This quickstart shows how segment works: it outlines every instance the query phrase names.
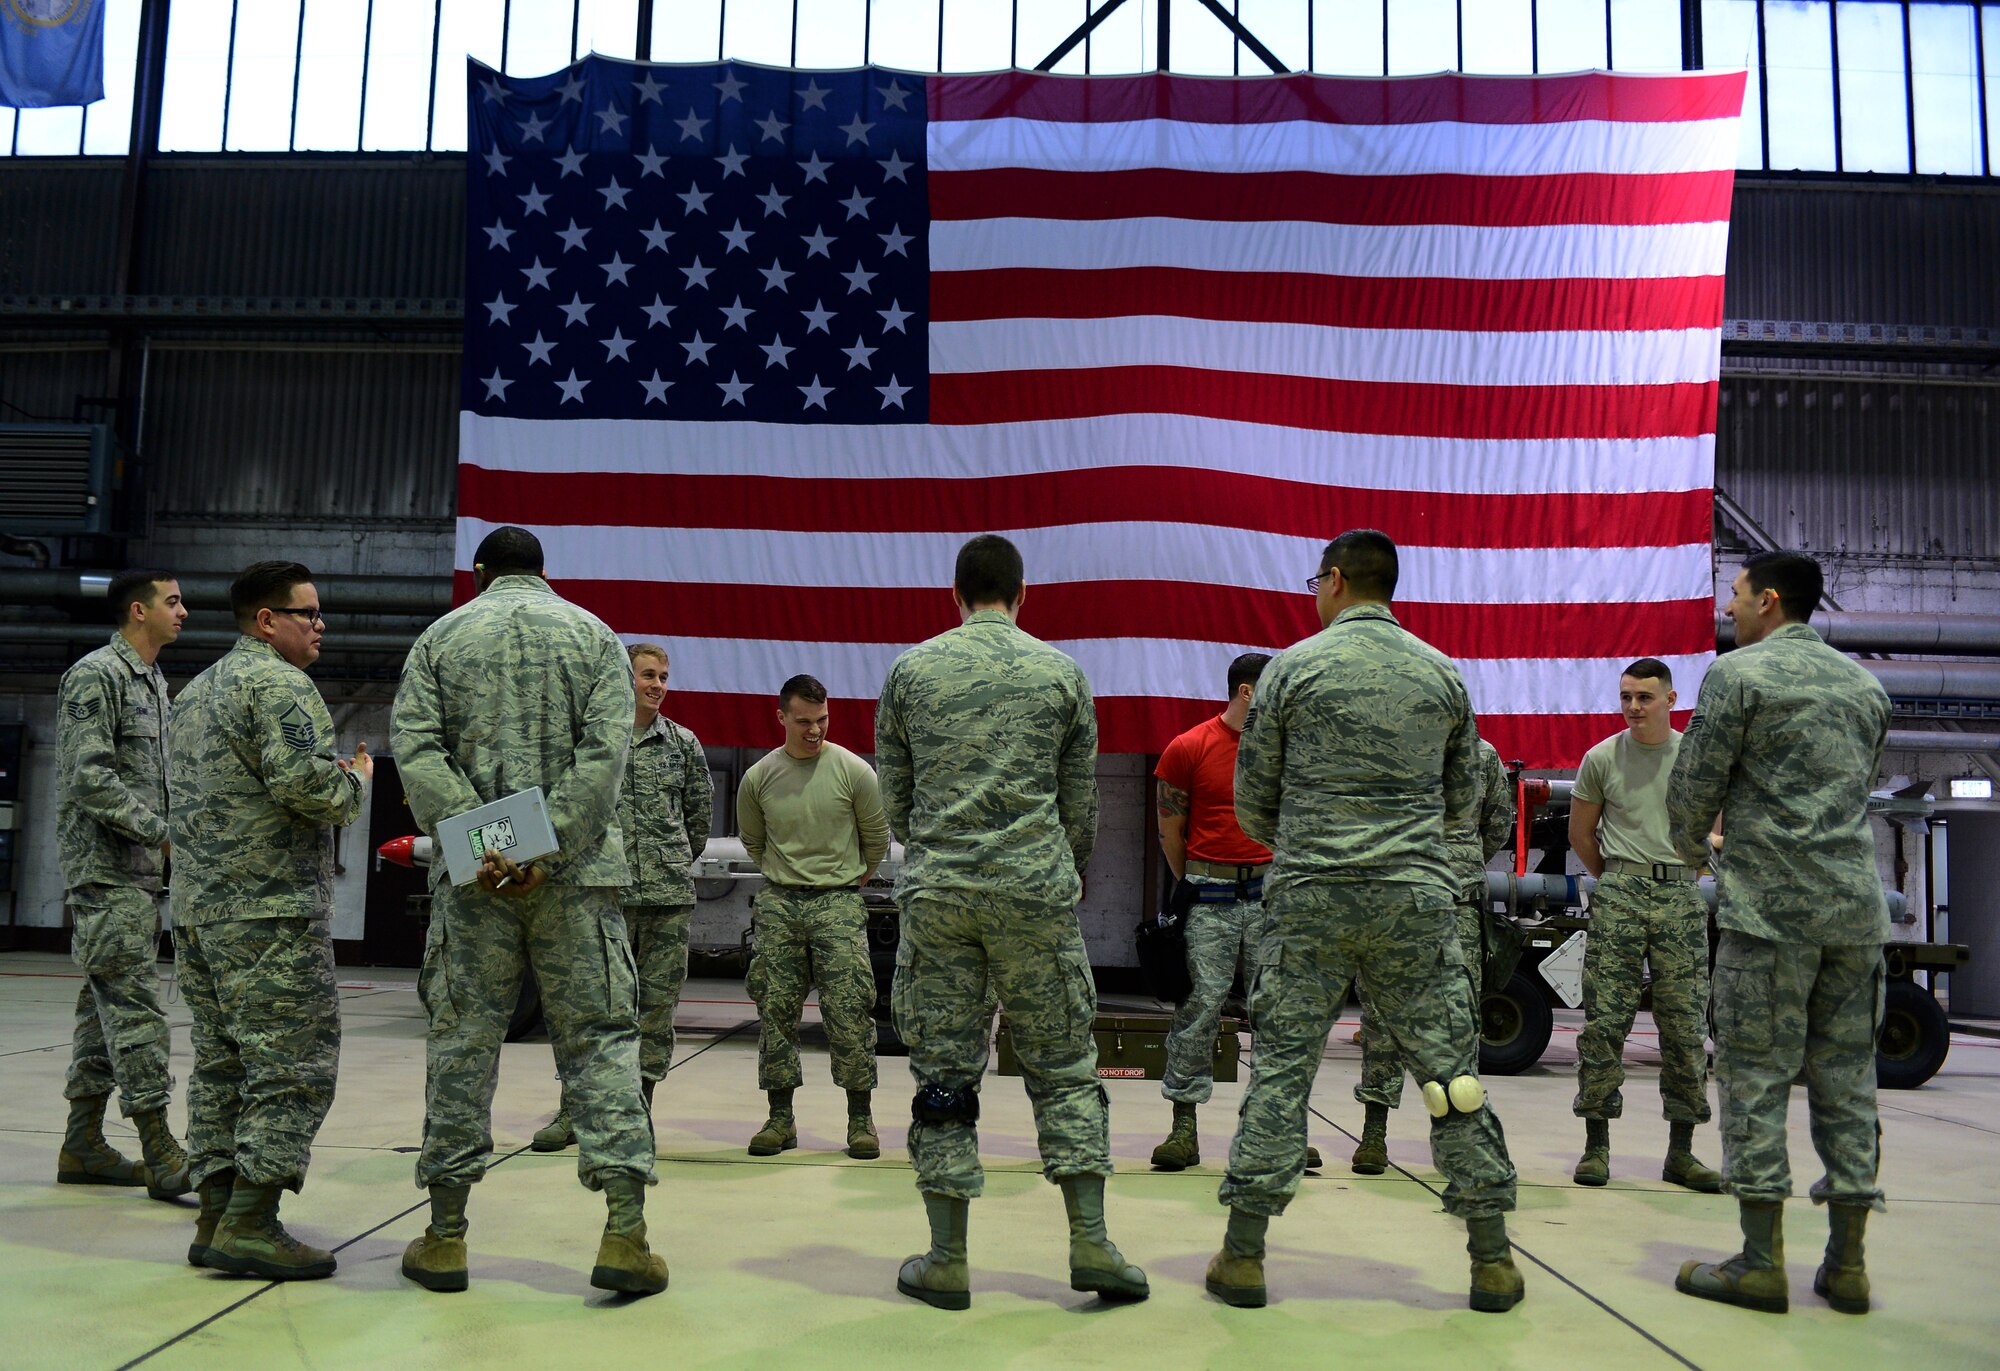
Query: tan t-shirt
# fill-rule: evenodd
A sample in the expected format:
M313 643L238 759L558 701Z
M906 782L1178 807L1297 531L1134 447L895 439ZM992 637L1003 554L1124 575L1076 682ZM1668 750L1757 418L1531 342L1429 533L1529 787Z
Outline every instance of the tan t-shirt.
M737 796L739 830L748 854L768 880L784 884L826 888L853 884L887 855L890 833L875 772L861 757L829 741L814 759L795 759L780 746L747 769Z
M1666 802L1668 786L1683 734L1670 730L1667 741L1656 745L1639 744L1627 729L1596 744L1585 756L1572 792L1576 799L1604 806L1598 828L1599 845L1605 859L1649 863L1679 863L1670 839Z

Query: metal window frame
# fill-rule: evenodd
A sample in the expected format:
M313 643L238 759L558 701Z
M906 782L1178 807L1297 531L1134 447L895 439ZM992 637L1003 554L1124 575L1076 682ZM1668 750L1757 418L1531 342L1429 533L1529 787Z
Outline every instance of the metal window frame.
M1993 179L1992 118L1986 46L1988 0L1898 0L1902 26L1907 171L1852 175L1919 177L1920 138L1917 126L1912 13L1917 4L1970 12L1972 20L1974 101L1978 122L1978 172L1964 175ZM143 0L140 31L156 38L140 42L132 73L134 95L133 136L147 139L120 156L158 155L159 111L165 100L165 0ZM1246 50L1273 73L1288 70L1240 20L1241 0L1178 0L1205 10L1231 31L1232 70L1241 75ZM1849 176L1841 105L1842 67L1839 38L1839 0L1820 0L1826 13L1832 93L1833 175ZM1760 168L1772 172L1769 51L1765 0L1755 0ZM1125 0L1083 0L1084 22L1036 67L1047 71L1081 44L1086 75L1094 69L1093 34ZM433 0L423 141L408 151L436 152L438 91L444 0ZM239 16L245 0L231 0L220 131L215 156L251 155L230 148ZM367 0L353 152L364 152L374 42L375 0ZM1680 0L1679 9L1683 70L1699 70L1702 59L1702 0ZM297 138L307 0L299 0L286 151L300 154ZM1156 0L1156 71L1171 72L1171 16L1177 0ZM639 0L634 48L639 60L650 60L658 17L656 0ZM1306 0L1306 71L1317 70L1318 3ZM514 0L505 0L501 8L500 68L511 67ZM1540 73L1540 2L1528 0L1530 72ZM1397 21L1392 0L1382 0L1382 71L1391 70L1391 24ZM1615 59L1614 0L1603 0L1605 67L1612 70ZM1459 70L1465 63L1465 0L1454 0L1455 52ZM1020 3L1010 0L1009 61L1020 67ZM571 0L570 61L580 59L583 0ZM937 0L936 71L944 71L947 0ZM874 3L864 0L863 61L873 62ZM719 0L716 57L725 60L729 0ZM797 65L802 0L792 0L790 60ZM80 120L75 156L85 157L93 109L86 107ZM15 113L7 155L20 157L21 112Z

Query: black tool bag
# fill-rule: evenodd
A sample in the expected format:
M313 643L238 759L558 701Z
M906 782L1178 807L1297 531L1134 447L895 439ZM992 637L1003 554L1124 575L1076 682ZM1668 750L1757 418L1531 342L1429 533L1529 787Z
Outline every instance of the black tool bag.
M1188 967L1185 931L1187 918L1196 898L1196 888L1184 880L1176 880L1167 886L1159 916L1142 918L1135 935L1137 956L1148 992L1161 1001L1179 1005L1191 995L1193 987Z

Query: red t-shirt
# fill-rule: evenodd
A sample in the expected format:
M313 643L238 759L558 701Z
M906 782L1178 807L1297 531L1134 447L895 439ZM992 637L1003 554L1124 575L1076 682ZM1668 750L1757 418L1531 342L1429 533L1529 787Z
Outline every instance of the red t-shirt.
M1271 861L1272 853L1243 833L1235 818L1233 791L1234 776L1241 735L1218 716L1176 737L1162 754L1155 773L1160 780L1190 795L1186 835L1186 855L1191 859L1220 864L1259 864Z

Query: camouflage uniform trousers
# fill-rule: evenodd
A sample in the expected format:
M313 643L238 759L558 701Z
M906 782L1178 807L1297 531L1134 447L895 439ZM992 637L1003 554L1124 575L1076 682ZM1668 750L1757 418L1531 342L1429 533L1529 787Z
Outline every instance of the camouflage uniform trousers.
M1880 1135L1876 1096L1876 1041L1882 1019L1886 972L1881 945L1823 945L1779 943L1724 929L1715 966L1717 1071L1726 1186L1742 1200L1778 1202L1792 1194L1785 1122L1793 1083L1803 1073L1807 1084L1811 1138L1826 1172L1810 1191L1814 1202L1885 1208L1878 1176Z
M1653 1010L1661 1058L1660 1088L1663 1116L1671 1122L1706 1123L1712 1116L1707 1094L1708 915L1696 885L1687 882L1657 882L1646 877L1605 873L1593 892L1583 978L1584 1025L1578 1037L1578 1090L1572 1106L1576 1117L1609 1120L1622 1115L1623 1051L1642 994L1644 965L1651 965Z
M605 1176L626 1175L652 1180L654 1156L653 1130L640 1092L637 975L616 888L546 884L518 898L445 884L436 888L418 990L429 1017L424 1138L416 1169L417 1185L470 1184L483 1178L492 1149L491 1112L502 1046L526 968L534 969L579 1149L578 1176L587 1189L601 1189Z
M1068 907L1016 902L998 896L973 904L970 897L943 898L919 895L904 905L892 996L896 1028L910 1049L910 1070L918 1086L977 1093L985 1071L994 1003L1005 1012L1035 1121L1045 1177L1052 1181L1080 1174L1110 1175L1108 1098L1096 1075L1096 992L1077 919ZM975 1200L983 1193L984 1179L973 1122L912 1123L907 1145L920 1192Z
M248 1184L301 1189L310 1158L310 1147L334 1100L341 1031L329 920L280 916L215 922L173 929L179 984L192 1015L194 1061L187 1087L189 1176L196 1185L229 1168Z
M674 905L626 905L623 912L636 967L641 1078L656 1083L666 1075L672 1062L675 1045L674 1021L688 968L692 904Z
M98 1098L118 1089L121 1112L128 1117L166 1108L174 1081L169 1068L170 1032L160 1001L157 969L159 918L156 895L128 886L90 883L67 892L73 921L72 958L85 976L76 1001L72 1053L64 1093L66 1099Z
M767 883L754 904L755 946L745 985L760 1014L759 1087L765 1090L795 1089L803 1083L797 1044L800 1018L809 989L818 987L834 1082L847 1091L873 1091L877 1082L874 1021L875 983L867 945L867 918L859 888L848 887L816 891Z
M1353 1092L1356 1101L1365 1105L1376 1104L1392 1109L1399 1108L1405 1073L1405 1067L1369 1005L1364 990L1361 1029L1362 1075ZM1467 887L1453 908L1454 928L1467 966L1476 980L1485 955L1481 934L1485 888L1483 881L1478 888Z
M1223 1004L1241 965L1246 988L1254 982L1260 945L1269 921L1260 899L1194 904L1188 912L1185 940L1192 991L1176 1012L1168 1035L1162 1095L1170 1101L1200 1105L1211 1099L1214 1048ZM1233 882L1192 875L1188 881L1198 887L1233 887Z
M1256 1056L1219 1198L1224 1205L1267 1216L1281 1215L1300 1184L1306 1155L1308 1102L1329 1032L1357 976L1395 1053L1421 1080L1445 1083L1477 1071L1477 1032L1472 983L1444 889L1369 883L1321 883L1281 891L1268 898L1273 918L1250 1008ZM1448 1212L1466 1218L1487 1217L1514 1209L1516 1179L1499 1121L1489 1104L1470 1114L1452 1112L1431 1122L1432 1160L1448 1180L1443 1202Z

